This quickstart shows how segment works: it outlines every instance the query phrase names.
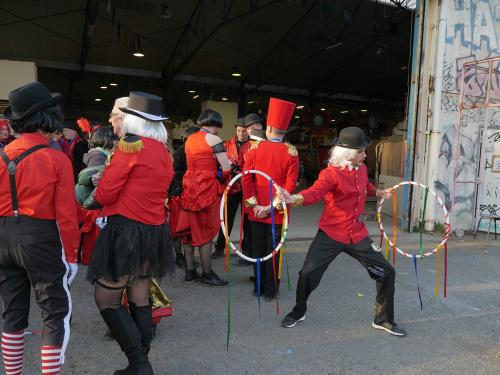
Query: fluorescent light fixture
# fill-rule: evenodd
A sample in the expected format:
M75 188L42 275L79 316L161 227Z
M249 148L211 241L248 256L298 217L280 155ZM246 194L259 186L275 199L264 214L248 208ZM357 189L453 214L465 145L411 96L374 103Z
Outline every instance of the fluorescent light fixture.
M97 102L99 102L103 100L100 98L97 98L93 99Z
M361 109L361 112L367 112L367 110L365 109Z
M253 101L248 101L247 104L252 104L255 102Z
M300 105L296 107L296 108L300 110L304 108L304 105Z
M226 97L222 97L222 101L226 101L229 99Z
M104 90L108 88L107 86L99 86L101 87L99 88Z
M331 119L331 122L335 122L336 120L335 119Z
M194 99L200 98L199 97L198 93L197 95L194 95L193 98Z
M196 91L194 90L188 90L188 92L192 94L196 93Z
M349 112L348 110L344 110L339 113L344 114L345 114Z
M117 86L119 85L115 82L111 82L110 84L109 82L109 86Z
M323 107L319 109L322 111L326 111L326 108Z
M293 116L297 119L300 119L300 116L297 115Z

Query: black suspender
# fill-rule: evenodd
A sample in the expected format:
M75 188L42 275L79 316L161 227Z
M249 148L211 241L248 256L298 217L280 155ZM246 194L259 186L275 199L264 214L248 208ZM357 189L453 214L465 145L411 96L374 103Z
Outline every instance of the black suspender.
M10 160L4 150L0 147L0 156L6 164L9 175L11 195L12 207L15 217L19 216L18 197L17 192L15 175L17 170L17 165L25 158L34 152L41 149L49 147L46 145L36 145L20 154L16 159Z

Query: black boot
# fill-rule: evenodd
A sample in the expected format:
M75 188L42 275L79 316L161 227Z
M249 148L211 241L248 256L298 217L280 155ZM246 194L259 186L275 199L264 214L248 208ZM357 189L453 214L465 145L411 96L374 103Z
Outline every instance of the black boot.
M129 301L129 307L130 313L136 324L141 334L144 351L148 354L150 350L150 347L153 335L152 310L151 305L139 307L134 303Z
M101 311L101 315L116 340L127 357L130 365L125 369L116 371L113 375L154 375L152 368L147 355L143 347L141 334L137 326L132 317L122 306L116 309L106 309Z

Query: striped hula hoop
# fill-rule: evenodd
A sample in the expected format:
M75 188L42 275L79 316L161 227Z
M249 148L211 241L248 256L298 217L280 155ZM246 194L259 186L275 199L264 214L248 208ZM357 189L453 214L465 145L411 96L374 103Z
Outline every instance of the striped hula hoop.
M379 226L379 228L383 236L388 243L390 248L395 248L400 254L410 258L421 258L435 254L438 250L438 248L443 248L448 239L451 232L451 225L449 219L449 214L442 200L435 191L420 183L412 181L405 181L395 185L390 189L394 190L404 185L411 185L418 186L425 189L428 189L428 192L433 195L438 202L442 209L444 214L446 230L442 241L431 251L425 253L421 255L414 255L407 252L394 245L390 238L387 235L383 227L381 209L385 199L381 199L377 207L377 219Z
M263 262L273 257L272 256L277 254L283 245L286 239L287 232L288 226L288 220L284 220L283 225L283 229L281 238L275 249L269 254L262 258L251 258L245 255L238 250L228 236L226 230L224 218L225 206L225 199L230 189L235 182L239 179L245 175L250 174L257 174L265 177L268 181L272 182L275 189L278 190L279 186L274 182L270 176L263 172L256 170L249 170L238 174L232 178L225 189L221 200L220 209L220 223L222 231L232 251L242 258L248 261L256 263L258 259ZM284 217L287 218L287 210L286 203L282 201Z

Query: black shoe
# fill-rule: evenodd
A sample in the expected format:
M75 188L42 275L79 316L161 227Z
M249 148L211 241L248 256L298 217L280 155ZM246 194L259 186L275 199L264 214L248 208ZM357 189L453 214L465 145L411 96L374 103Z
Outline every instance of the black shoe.
M228 282L219 278L217 274L213 271L212 270L210 274L206 274L202 273L201 280L202 283L212 286L227 286Z
M215 251L212 255L212 259L216 259L222 257L224 257L225 253L224 254L224 249L220 250L215 250Z
M154 375L153 371L146 352L143 347L141 334L135 322L132 317L122 306L116 309L106 309L101 311L101 315L113 335L128 359L129 365L125 370L117 370L114 375Z
M387 332L392 335L402 337L406 336L406 331L405 331L397 326L397 324L387 322L379 324L372 322L372 327L376 329L383 330Z
M304 321L305 319L305 315L301 316L303 317L296 318L293 313L294 312L291 312L284 318L281 324L283 328L291 328L295 326L299 323Z
M273 294L265 294L264 296L264 300L268 302L272 302L276 297L276 294L272 295Z
M180 254L176 254L176 260L175 262L178 268L185 270L186 268L186 261L184 255Z
M251 266L252 264L252 262L248 261L245 259L240 259L238 262L238 266L243 267Z
M192 283L193 281L197 281L201 279L201 275L198 273L196 269L191 270L187 271L186 270L185 278L185 282L188 283Z

